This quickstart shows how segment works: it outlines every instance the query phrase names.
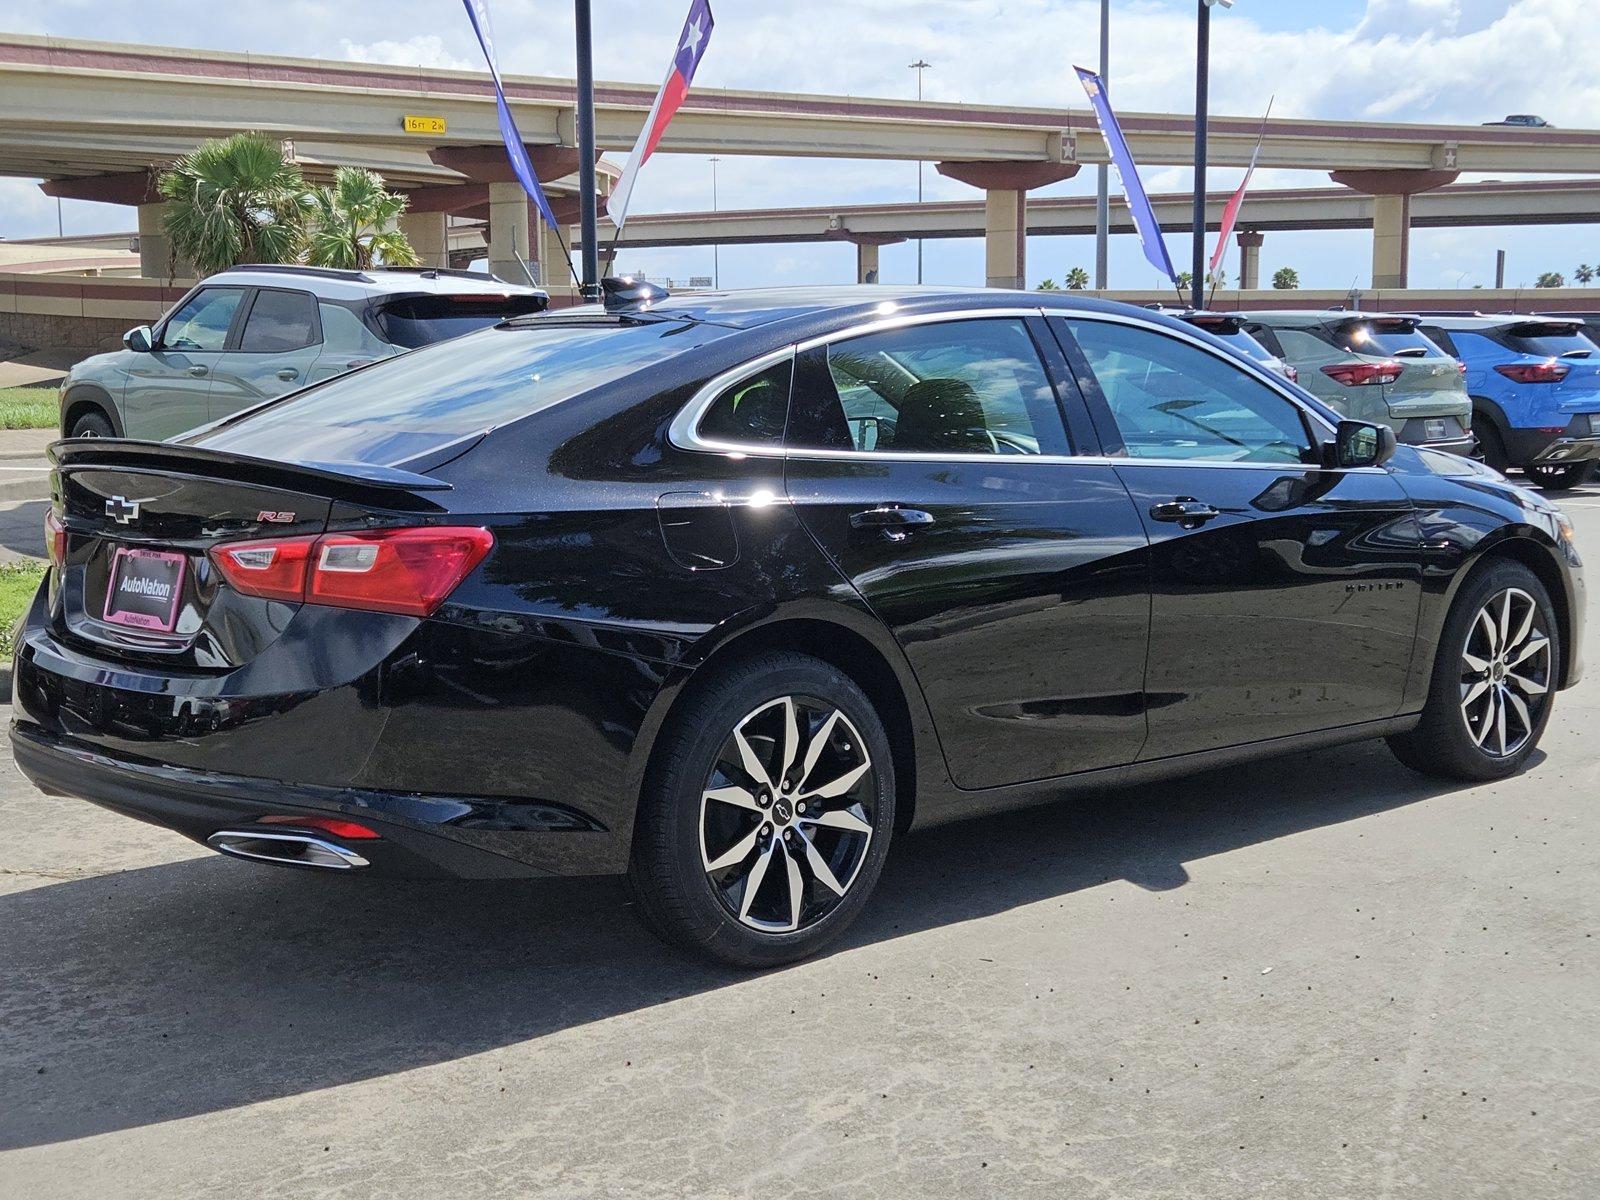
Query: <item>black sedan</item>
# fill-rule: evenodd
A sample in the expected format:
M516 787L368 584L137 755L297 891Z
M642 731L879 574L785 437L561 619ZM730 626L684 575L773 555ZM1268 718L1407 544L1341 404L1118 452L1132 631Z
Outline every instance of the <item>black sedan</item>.
M739 964L771 964L807 955L839 935L865 906L895 835L908 828L1297 749L1382 737L1410 767L1456 779L1496 779L1523 767L1549 719L1554 693L1579 679L1583 583L1569 523L1552 505L1474 462L1395 445L1386 428L1340 419L1311 396L1181 321L1109 302L1025 293L856 287L668 297L613 282L605 305L521 318L300 391L167 444L89 439L56 443L49 575L19 631L12 738L17 763L41 788L169 827L233 856L312 869L478 877L626 873L642 917L667 938Z

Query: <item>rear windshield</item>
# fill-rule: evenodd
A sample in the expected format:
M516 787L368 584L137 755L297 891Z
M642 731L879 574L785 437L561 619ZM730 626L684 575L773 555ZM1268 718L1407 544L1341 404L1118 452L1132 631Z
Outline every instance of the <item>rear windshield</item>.
M666 359L725 331L712 326L673 321L642 324L561 324L499 327L385 360L262 407L194 438L192 444L251 456L300 462L352 462L397 466L462 438L547 408Z
M1367 355L1385 355L1398 358L1419 357L1445 357L1444 352L1417 329L1410 321L1357 321L1340 324L1335 331L1335 341L1343 349L1351 353Z
M376 311L376 320L386 340L394 345L411 349L458 337L494 324L511 316L529 315L541 311L546 303L543 297L531 295L504 296L467 294L460 296L433 296L405 298L387 303Z
M1518 353L1543 357L1592 357L1597 349L1595 343L1571 325L1540 325L1531 323L1509 327L1504 330L1499 340L1508 348Z

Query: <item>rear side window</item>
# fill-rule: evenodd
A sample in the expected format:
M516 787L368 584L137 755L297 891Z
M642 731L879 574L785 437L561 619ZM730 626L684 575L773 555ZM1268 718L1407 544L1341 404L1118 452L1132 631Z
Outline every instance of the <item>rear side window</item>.
M334 355L348 355L354 358L384 356L390 352L390 347L382 341L350 310L339 304L321 302L319 306L325 350Z
M540 411L664 361L723 332L706 325L664 321L637 325L557 323L496 328L385 360L253 410L196 438L195 444L257 457L398 465L464 437Z
M1261 323L1250 323L1245 326L1246 331L1262 346L1270 353L1280 358L1284 356L1285 352L1273 329Z
M782 445L789 403L792 369L792 357L786 360L734 385L720 394L706 410L697 427L698 434L710 440L748 445Z
M315 301L309 293L281 290L263 290L258 292L247 317L238 348L246 352L281 352L301 349L317 343L319 339Z
M468 293L456 296L443 295L405 298L389 302L378 309L376 319L388 343L410 349L454 338L498 323L510 317L535 314L543 310L545 302L542 296L526 295L505 296Z
M802 447L891 453L1027 455L1067 453L1067 442L1055 396L1026 325L1015 319L976 319L913 325L835 342L813 355L805 375L805 417L791 433L790 443Z
M1232 348L1258 361L1268 361L1273 357L1272 353L1254 337L1240 330L1232 332L1219 332L1207 329Z
M1419 329L1426 337L1446 353L1454 357L1460 357L1459 351L1450 333L1442 328L1430 326L1423 326Z

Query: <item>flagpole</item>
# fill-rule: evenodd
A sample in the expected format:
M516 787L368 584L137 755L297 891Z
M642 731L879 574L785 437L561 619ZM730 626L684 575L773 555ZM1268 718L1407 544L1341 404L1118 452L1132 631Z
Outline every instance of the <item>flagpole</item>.
M1206 173L1210 11L1212 0L1198 0L1197 55L1194 156L1194 178L1191 303L1195 310L1204 308Z
M585 300L592 301L599 298L599 257L597 235L596 186L596 167L592 57L591 0L575 0L577 108L576 120L580 159L578 168L582 275L581 290Z
M1108 288L1109 185L1109 164L1101 164L1097 169L1095 288L1101 290ZM1102 0L1100 28L1100 55L1099 71L1102 83L1109 83L1109 14L1110 0Z

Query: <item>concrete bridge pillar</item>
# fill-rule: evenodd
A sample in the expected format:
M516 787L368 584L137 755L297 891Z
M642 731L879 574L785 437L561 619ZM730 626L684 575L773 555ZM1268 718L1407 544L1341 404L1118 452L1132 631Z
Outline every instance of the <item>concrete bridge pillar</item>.
M1026 195L1028 191L1072 177L1079 171L1078 164L1022 161L955 161L937 163L938 173L985 190L986 287L1025 288L1026 268Z
M1264 236L1260 231L1241 230L1235 235L1241 252L1238 287L1242 290L1258 289L1260 285L1260 251L1264 241Z
M489 182L488 266L491 273L507 281L520 284L531 282L524 270L523 263L530 262L532 257L529 242L529 201L519 182Z
M1452 170L1407 169L1336 170L1330 174L1333 181L1374 197L1373 225L1372 288L1377 289L1404 288L1408 285L1409 251L1410 197L1416 193L1444 186L1455 181L1460 173Z
M448 268L447 214L443 212L408 212L399 217L398 228L411 244L417 255L421 267Z
M836 235L839 239L852 243L856 248L856 284L875 284L879 282L879 252L882 245L904 242L906 238L900 235L859 233L841 231Z
M171 241L163 223L169 208L169 204L158 202L138 205L136 210L141 277L160 280L164 282L177 279L192 280L198 276L193 264L173 259Z

